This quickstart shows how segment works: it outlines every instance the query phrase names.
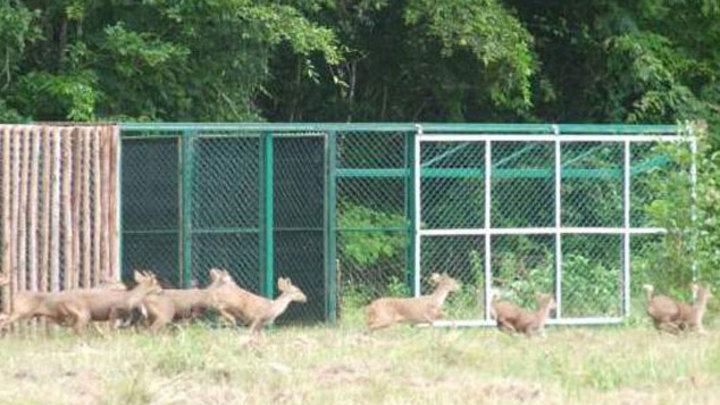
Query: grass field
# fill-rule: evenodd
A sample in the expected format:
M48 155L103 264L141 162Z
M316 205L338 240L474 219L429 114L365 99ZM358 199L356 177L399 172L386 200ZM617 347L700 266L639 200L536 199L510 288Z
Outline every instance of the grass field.
M490 329L442 329L398 327L367 335L360 327L279 327L269 331L259 344L248 344L246 330L216 329L197 325L177 329L157 336L123 331L104 337L93 333L80 339L64 331L30 336L11 336L0 341L0 403L19 404L441 404L720 404L720 335L713 332L703 336L661 336L646 326L603 328L549 328L547 340L507 336Z

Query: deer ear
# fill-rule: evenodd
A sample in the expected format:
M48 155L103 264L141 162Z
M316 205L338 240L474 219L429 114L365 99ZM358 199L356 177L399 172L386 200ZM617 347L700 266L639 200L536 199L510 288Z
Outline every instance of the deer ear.
M286 282L284 278L280 277L279 277L277 281L277 287L280 291L284 291L285 290Z
M440 282L441 278L440 274L436 273L432 273L430 277L430 281L434 283L436 283Z
M139 283L145 278L143 274L139 271L135 270L133 273L134 278L133 276L135 282Z
M215 268L211 268L209 271L210 277L212 281L216 281L220 279L221 278L223 274L219 269Z

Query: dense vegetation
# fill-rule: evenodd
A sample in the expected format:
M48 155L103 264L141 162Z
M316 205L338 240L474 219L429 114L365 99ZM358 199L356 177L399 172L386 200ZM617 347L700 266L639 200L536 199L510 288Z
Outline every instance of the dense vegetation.
M702 116L714 122L720 106L720 3L715 0L646 0L630 3L614 0L594 0L582 2L499 0L341 0L290 0L277 2L250 0L22 1L4 0L0 4L0 116L4 120L86 120L104 118L211 121L261 119L277 121L455 121L672 122L677 118Z
M476 0L285 0L276 2L252 0L102 0L28 1L0 0L0 122L43 120L282 121L601 122L659 123L704 119L709 129L699 162L698 221L692 224L690 216L676 215L679 204L689 205L670 188L687 186L680 177L669 183L665 173L653 185L667 197L650 205L650 215L675 231L660 251L649 255L646 267L670 273L687 266L689 254L700 259L700 273L711 277L720 264L720 241L716 223L720 189L715 178L719 164L720 86L720 3L716 0L647 0L628 2L613 0L566 1ZM698 237L697 249L687 242L689 236Z

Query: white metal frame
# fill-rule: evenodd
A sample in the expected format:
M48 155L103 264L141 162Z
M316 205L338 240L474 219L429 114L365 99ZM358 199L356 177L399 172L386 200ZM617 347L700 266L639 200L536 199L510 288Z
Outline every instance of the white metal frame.
M689 142L694 155L697 149L695 138L673 134L651 135L601 135L583 134L561 135L557 126L553 126L555 134L425 134L421 125L417 125L414 160L415 226L414 232L415 254L415 276L414 295L420 296L421 258L421 243L422 237L476 235L485 237L485 255L484 268L485 280L491 280L491 262L492 246L491 239L493 235L555 235L556 286L555 291L557 304L556 317L547 324L568 325L619 324L631 310L630 305L630 239L631 235L665 233L665 228L631 227L630 207L631 144L654 142ZM496 228L491 227L491 204L492 150L493 144L504 142L553 142L555 150L555 223L553 227ZM422 216L421 149L424 143L440 143L481 142L485 143L484 186L484 226L479 228L422 229ZM562 222L561 190L562 186L562 143L588 142L620 144L623 148L623 221L621 227L563 227ZM618 235L622 237L622 317L597 317L563 318L562 313L562 236L573 234ZM433 326L458 327L487 326L497 325L490 317L491 283L485 282L485 308L484 319L434 322ZM696 169L693 161L691 171L693 186L693 198Z

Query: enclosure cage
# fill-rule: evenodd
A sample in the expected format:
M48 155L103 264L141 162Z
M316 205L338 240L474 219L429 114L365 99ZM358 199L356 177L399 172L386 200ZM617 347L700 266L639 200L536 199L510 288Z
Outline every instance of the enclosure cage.
M657 197L651 184L669 173L693 174L693 169L676 163L659 145L674 141L693 149L696 141L678 126L650 125L386 124L189 124L129 123L121 124L121 262L125 275L137 268L154 270L166 287L205 286L209 267L227 268L240 286L268 297L275 296L274 282L279 276L287 276L309 296L306 304L291 306L286 320L329 321L360 316L363 306L381 295L414 296L430 293L429 274L445 271L464 285L447 303L448 320L436 325L490 325L491 288L496 288L517 302L531 305L533 292L553 293L558 307L550 323L617 323L630 312L633 259L665 233L651 218L647 208Z

